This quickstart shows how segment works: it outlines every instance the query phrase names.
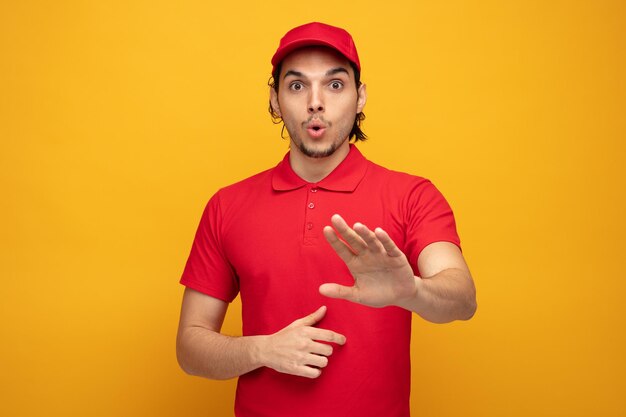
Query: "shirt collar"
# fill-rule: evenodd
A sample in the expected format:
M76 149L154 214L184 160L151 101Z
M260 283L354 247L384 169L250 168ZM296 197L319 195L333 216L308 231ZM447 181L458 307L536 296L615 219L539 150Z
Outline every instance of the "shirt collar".
M287 153L281 162L275 167L272 177L272 185L275 191L286 191L300 188L308 184L316 186L316 187L333 191L348 192L354 191L366 173L368 164L366 159L354 145L350 143L350 150L348 154L340 164L327 176L317 183L309 183L298 176L293 170L289 161L289 153Z

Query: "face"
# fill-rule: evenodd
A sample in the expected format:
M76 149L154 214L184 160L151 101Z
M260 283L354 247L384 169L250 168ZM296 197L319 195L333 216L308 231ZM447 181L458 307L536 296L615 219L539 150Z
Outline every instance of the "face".
M321 47L309 47L294 51L283 60L280 77L278 81L278 94L271 88L270 97L273 108L283 120L291 141L291 149L312 158L322 158L332 155L339 147L346 146L357 114L362 111L366 100L365 85L355 86L354 72L347 59L332 49Z

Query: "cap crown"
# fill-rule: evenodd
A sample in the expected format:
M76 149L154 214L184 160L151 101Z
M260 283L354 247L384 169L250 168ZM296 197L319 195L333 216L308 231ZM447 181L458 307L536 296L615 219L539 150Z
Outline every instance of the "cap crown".
M292 29L286 33L280 41L279 46L271 60L274 72L278 64L290 53L297 49L308 46L326 46L334 49L346 57L349 61L353 63L360 72L361 69L358 54L353 40L350 34L344 29L317 22L312 22Z

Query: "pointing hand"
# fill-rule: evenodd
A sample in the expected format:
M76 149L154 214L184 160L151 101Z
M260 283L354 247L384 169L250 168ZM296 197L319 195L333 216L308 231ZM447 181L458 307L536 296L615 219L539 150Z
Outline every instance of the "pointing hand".
M296 320L278 332L264 337L261 347L262 364L279 372L311 378L317 378L328 363L328 357L333 353L333 348L328 344L319 342L328 342L343 345L346 340L345 336L329 330L312 327L323 318L327 308L323 306L309 315Z

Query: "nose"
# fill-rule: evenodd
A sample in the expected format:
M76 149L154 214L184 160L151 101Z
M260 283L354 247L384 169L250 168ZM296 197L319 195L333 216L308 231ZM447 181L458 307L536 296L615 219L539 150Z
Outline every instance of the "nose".
M310 91L308 106L308 112L313 113L324 112L324 107L323 100L321 92L319 88L313 87Z

